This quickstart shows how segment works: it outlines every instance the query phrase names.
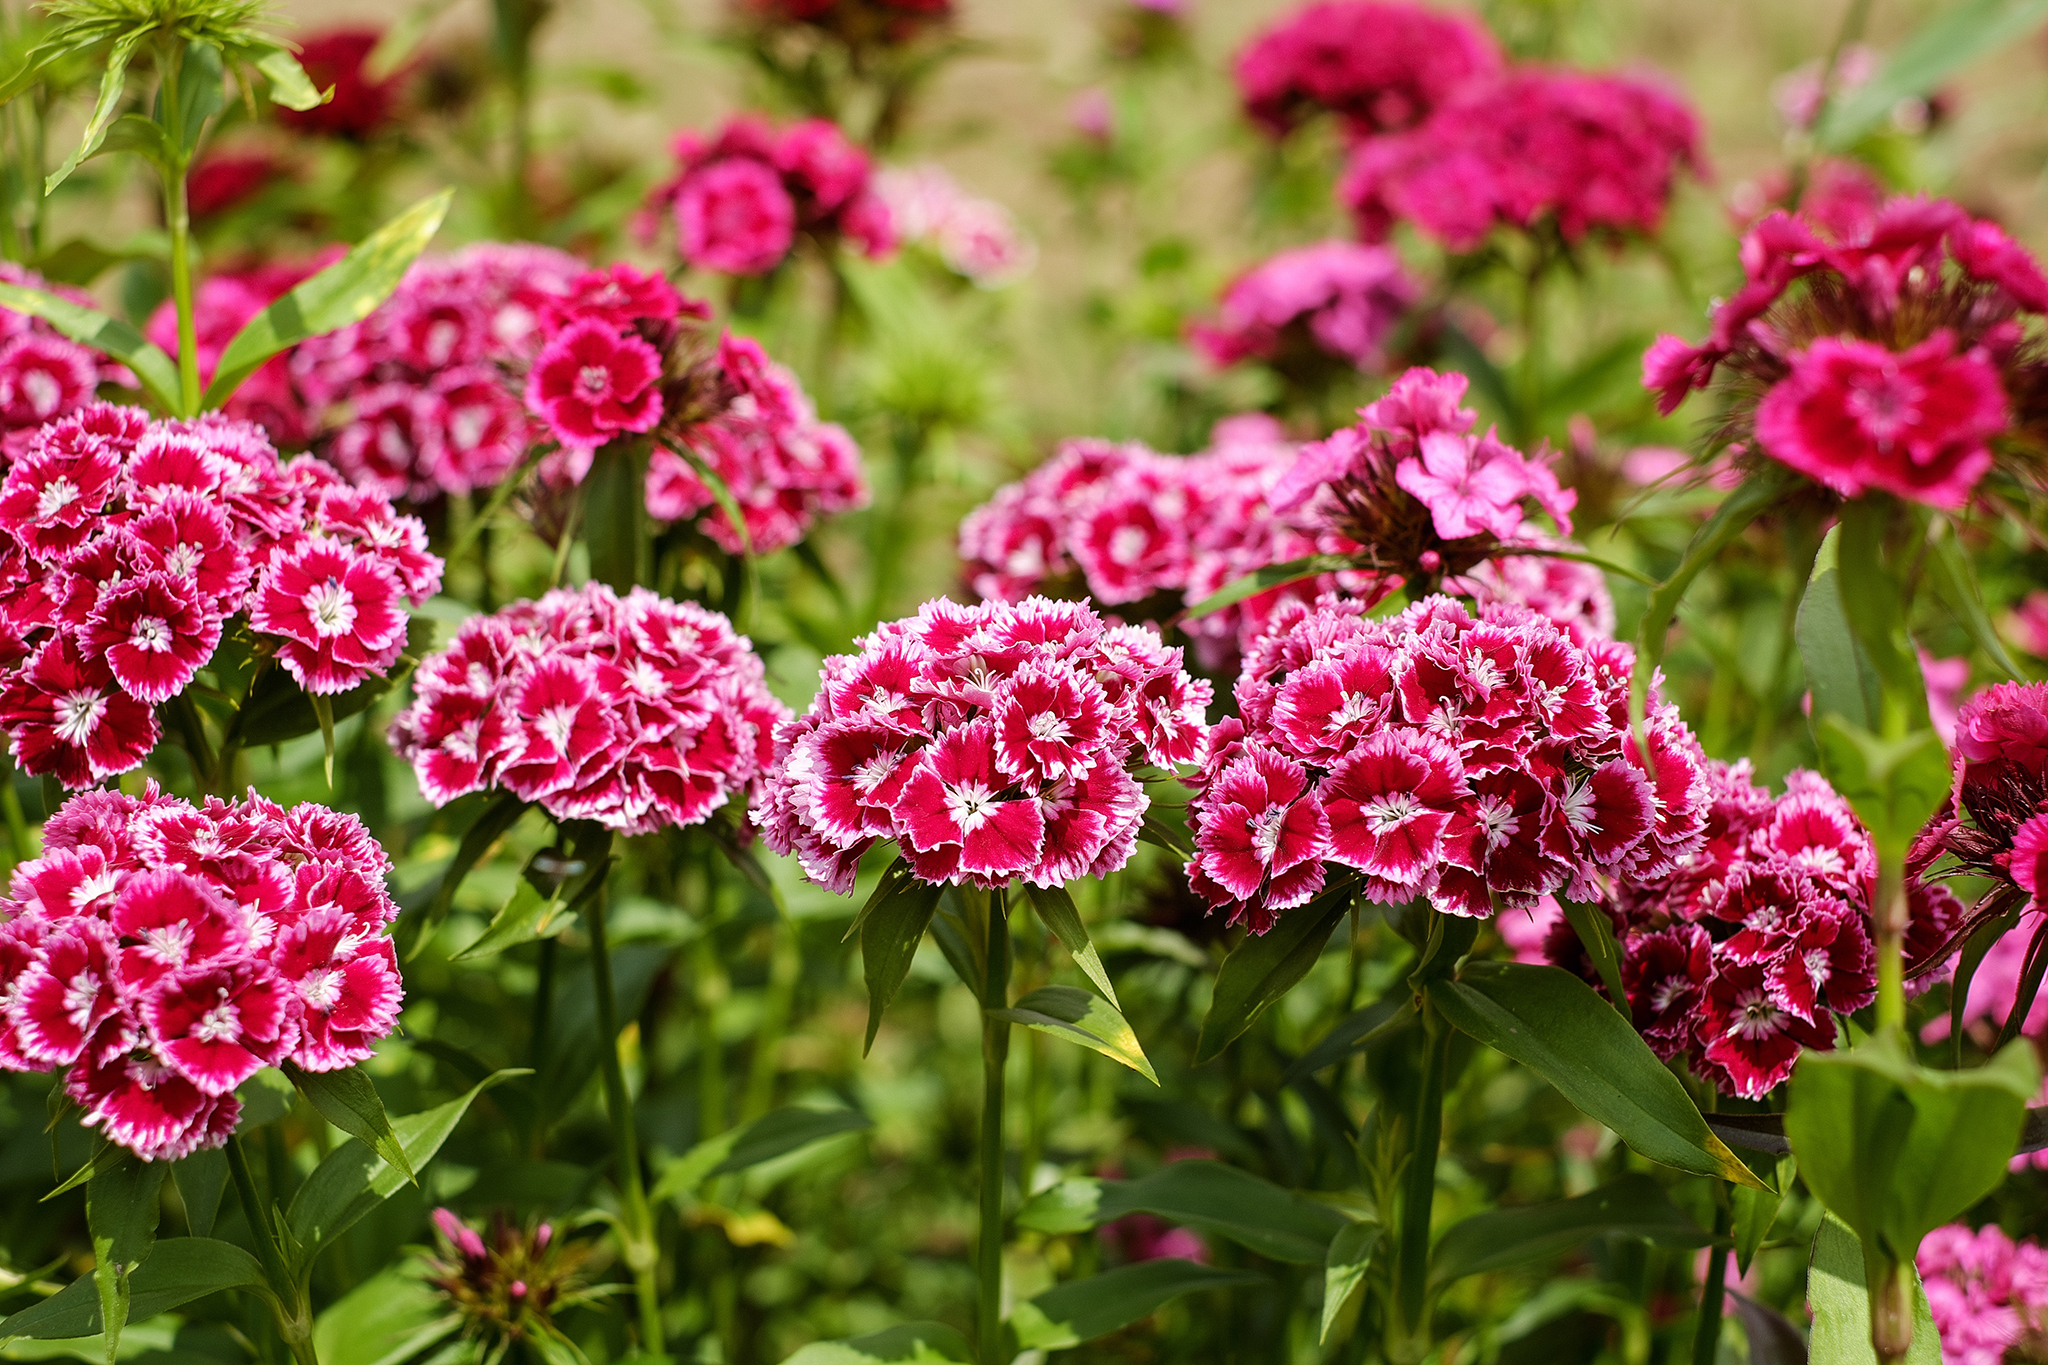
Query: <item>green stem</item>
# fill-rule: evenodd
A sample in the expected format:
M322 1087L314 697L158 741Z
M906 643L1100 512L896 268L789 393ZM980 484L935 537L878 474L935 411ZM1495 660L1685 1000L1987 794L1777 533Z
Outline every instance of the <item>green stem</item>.
M978 1255L978 1358L982 1365L1001 1365L1003 1358L1002 1287L1002 1256L1004 1237L1004 1138L1005 1080L1011 1025L987 1011L1006 1008L1010 969L1009 941L1004 890L991 891L988 904L983 1030L984 1099L980 1135L980 1181Z
M1442 1139L1445 1080L1452 1029L1424 995L1419 1005L1423 1044L1423 1073L1411 1123L1407 1164L1403 1173L1397 1264L1397 1316L1401 1333L1402 1359L1415 1362L1427 1355L1430 1342L1427 1297L1427 1278L1437 1161Z
M618 1051L620 1028L605 930L605 915L608 889L600 889L591 901L586 915L600 1031L605 1042L600 1057L608 1117L612 1127L622 1206L620 1226L624 1257L633 1276L640 1323L641 1349L649 1355L663 1355L665 1348L656 1275L658 1254L637 1151L637 1134Z
M741 1111L742 1121L750 1122L766 1114L773 1104L780 1049L793 1012L795 992L802 965L797 925L780 915L772 925L773 945L762 1017L755 1036Z
M1880 851L1876 901L1873 907L1878 972L1876 1011L1876 1023L1880 1032L1889 1029L1903 1030L1905 1022L1905 998L1903 981L1904 941L1908 919L1908 899L1904 879L1903 853Z
M24 810L14 783L15 770L10 763L0 769L0 819L4 819L9 841L11 865L26 861L33 857L32 842Z
M230 1173L258 1251L258 1257L272 1290L267 1296L279 1332L297 1365L319 1365L312 1339L311 1315L303 1293L284 1261L265 1202L260 1199L239 1136L230 1136L225 1149Z
M728 1107L723 1052L717 1017L726 998L728 984L718 956L713 929L708 923L702 926L693 950L698 1058L699 1112L699 1137L701 1141L722 1133L728 1127Z
M528 1064L538 1076L543 1073L552 1020L554 986L558 952L558 937L550 936L541 940L538 946L537 974L531 1016L531 1035ZM536 1106L535 1119L530 1141L536 1159L542 1156L545 1146L545 1120L541 1117L540 1106Z
M1728 1250L1721 1244L1732 1229L1732 1215L1725 1185L1717 1184L1715 1194L1714 1242L1710 1245L1707 1275L1701 1291L1699 1312L1695 1328L1692 1358L1694 1365L1715 1365L1724 1311Z
M180 417L197 416L201 394L197 364L197 348L185 159L180 152L174 165L166 167L163 174L164 210L170 241L170 269L177 320ZM173 149L185 146L179 90L182 47L174 40L160 49L161 90L160 95L167 141Z

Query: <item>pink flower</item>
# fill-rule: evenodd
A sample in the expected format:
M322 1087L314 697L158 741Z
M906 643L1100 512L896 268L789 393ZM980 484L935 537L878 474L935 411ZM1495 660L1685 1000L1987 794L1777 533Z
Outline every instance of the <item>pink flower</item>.
M1388 248L1330 241L1280 253L1237 279L1222 296L1217 324L1192 327L1189 338L1220 367L1248 358L1283 363L1305 344L1360 370L1377 370L1385 363L1381 345L1403 313L1414 303L1420 291Z
M374 1056L374 1044L395 1028L403 994L395 953L389 939L377 936L375 925L366 933L360 918L337 907L308 912L299 922L283 930L273 950L275 968L294 998L298 1033L293 1059L309 1071L336 1070Z
M1420 886L1442 852L1442 835L1466 789L1457 753L1441 739L1411 730L1388 730L1373 734L1332 767L1319 792L1328 822L1328 860L1351 866L1380 881L1403 886Z
M661 274L641 271L621 261L604 270L589 270L569 282L567 292L558 299L550 298L543 307L543 324L557 327L582 318L593 318L620 332L628 331L641 321L662 322L674 319L685 311L684 300ZM708 310L693 302L690 306L691 316L708 316Z
M277 659L304 689L318 696L344 692L391 665L404 645L407 622L395 573L380 560L346 546L310 539L266 568L256 587L249 621L254 629L284 637Z
M984 721L945 732L928 750L898 796L895 811L901 821L912 862L924 879L938 882L962 874L998 883L1028 871L1037 863L1045 825L1036 800L1020 792L1005 795L1012 782L999 772L992 727Z
M1462 85L1498 73L1503 60L1491 36L1474 18L1408 3L1380 3L1376 0L1322 0L1300 7L1254 37L1237 56L1234 71L1246 113L1270 133L1284 134L1305 116L1325 109L1340 114L1356 134L1396 131L1415 124Z
M772 271L788 254L794 241L796 206L775 169L762 162L739 157L711 163L685 178L673 201L681 254L693 265L727 274L748 275Z
M0 687L0 725L10 737L12 757L28 775L52 775L69 788L83 787L139 766L156 744L160 732L153 711L117 685L107 662L87 656L73 637L61 634L50 637L19 672Z
M165 572L152 572L124 581L102 593L81 639L85 649L102 656L116 679L135 699L155 705L179 693L215 651L221 635L221 617L205 610L191 581Z
M126 1003L120 987L116 958L118 949L112 932L99 919L78 917L54 929L40 946L34 963L16 979L5 1003L6 1018L13 1026L20 1055L39 1067L68 1066L91 1048L107 1046L101 1028L114 1020L112 1050L124 1048L118 1014Z
M82 543L110 497L114 496L121 466L118 454L97 442L84 442L77 448L45 448L16 463L0 482L0 528L18 539L31 555L47 560Z
M129 1149L145 1160L176 1160L199 1149L222 1146L234 1130L240 1111L239 1100L230 1094L211 1098L184 1075L152 1054L136 1051L101 1062L84 1060L70 1072L64 1092L85 1110L82 1125L99 1128L109 1140Z
M2048 658L2048 590L2036 590L2029 593L2013 611L2008 619L2008 633L2021 649L2037 657Z
M274 1062L289 1051L294 1032L286 995L274 973L266 968L236 965L188 971L160 981L142 1001L141 1012L163 1058L203 1093L212 1096L228 1094L264 1065Z
M62 338L31 333L13 337L0 344L0 422L11 428L35 428L91 401L100 379L100 360L93 351Z
M1994 1223L1973 1232L1965 1224L1952 1224L1927 1234L1915 1255L1933 1320L1939 1334L1944 1365L1996 1365L2035 1352L2035 1345L2048 1330L2048 1256L2032 1239L2015 1243Z
M542 416L563 446L591 450L620 433L649 431L661 417L660 358L651 345L635 336L622 336L600 320L585 319L570 324L548 341L529 373L524 394L528 408Z
M1310 792L1307 769L1274 750L1248 747L1205 785L1205 809L1195 836L1196 855L1189 865L1189 878L1202 886L1220 889L1228 899L1255 905L1248 920L1255 933L1270 926L1276 912L1306 903L1324 884L1320 860L1327 846L1330 822L1318 798Z
M1821 337L1795 362L1790 376L1766 395L1756 412L1756 437L1769 454L1849 498L1875 487L1940 507L1960 507L1992 462L1985 442L2008 425L2007 401L1996 369L1981 351L1955 355L1953 336L1943 331L1899 354L1870 342Z

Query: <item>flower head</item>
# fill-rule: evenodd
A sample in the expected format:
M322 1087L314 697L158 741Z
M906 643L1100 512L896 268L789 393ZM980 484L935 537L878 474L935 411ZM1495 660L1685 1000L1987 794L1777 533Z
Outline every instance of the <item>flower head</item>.
M649 431L661 417L662 397L656 382L660 374L660 357L650 345L635 336L623 336L597 318L578 320L556 334L537 357L526 381L526 405L541 416L563 446L591 450L617 434Z
M1192 327L1190 339L1219 366L1251 358L1267 361L1285 372L1310 366L1318 358L1361 371L1377 371L1385 363L1381 345L1420 292L1395 255L1384 247L1331 241L1282 252L1239 277L1222 295L1217 322Z
M1495 76L1503 62L1492 36L1472 17L1410 3L1384 3L1379 0L1320 0L1300 7L1254 37L1236 58L1235 75L1246 113L1269 133L1284 134L1309 114L1326 111L1340 115L1356 135L1393 132L1413 126L1466 83Z

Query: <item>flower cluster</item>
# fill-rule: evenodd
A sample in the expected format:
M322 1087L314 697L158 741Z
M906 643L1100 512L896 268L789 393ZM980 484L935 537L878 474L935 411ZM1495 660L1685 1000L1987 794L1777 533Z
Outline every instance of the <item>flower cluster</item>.
M444 258L422 260L412 267L390 299L359 323L301 343L291 352L290 369L295 395L308 414L313 447L360 485L416 502L493 487L518 465L541 431L524 410L517 391L542 341L542 319L550 305L570 295L586 267L565 253L538 246L479 244Z
M1696 347L1670 334L1659 338L1644 357L1644 381L1666 413L1722 370L1732 399L1724 431L1846 498L1874 488L1941 507L1960 507L1993 464L1992 437L2048 420L2037 395L2048 394L2048 372L2025 338L2025 318L2048 314L2048 279L2034 258L1996 226L1946 201L1901 196L1874 208L1842 200L1825 220L1779 212L1767 216L1742 239L1745 285L1714 310L1708 338Z
M742 12L762 23L806 26L827 33L856 48L899 46L951 20L956 0L741 0Z
M556 592L466 620L449 648L426 659L414 675L415 700L389 726L392 749L412 764L423 794L438 807L474 790L501 788L563 820L590 820L631 835L702 822L733 797L753 790L772 752L772 731L789 713L766 689L762 661L724 616L691 603L674 603L638 587L622 598L599 582Z
M160 737L154 706L177 695L210 660L229 620L245 613L259 654L271 654L305 691L318 695L341 693L390 668L407 641L408 609L437 592L443 570L418 519L398 516L383 496L351 487L330 467L310 456L284 464L257 427L222 417L154 423L139 409L96 404L45 428L0 483L0 723L24 772L54 775L69 788L87 786L141 765Z
M2010 1361L2041 1359L2048 1351L2048 1252L2030 1240L2016 1243L1994 1223L1974 1232L1961 1223L1935 1229L1922 1240L1915 1259L1940 1342L1943 1365L2003 1365Z
M678 428L675 439L722 480L740 511L745 526L736 528L701 473L677 450L665 444L650 455L644 496L649 516L666 522L697 518L698 527L728 553L771 553L796 543L821 518L867 505L869 494L857 444L840 424L821 422L792 372L769 359L756 342L727 332L721 337L710 370L713 408L708 416Z
M1711 802L1704 843L1694 855L1656 875L1619 876L1606 906L1623 954L1622 975L1634 1023L1661 1058L1688 1057L1694 1070L1727 1093L1754 1100L1787 1079L1802 1047L1828 1050L1836 1040L1830 1013L1850 1013L1874 999L1876 964L1868 918L1878 870L1874 845L1846 802L1816 773L1795 771L1778 798L1751 781L1747 762L1707 765ZM1961 905L1944 888L1911 885L1907 955L1920 956L1960 919ZM1564 925L1550 936L1553 958L1584 969L1576 936Z
M2048 683L2003 683L1984 689L1959 707L1955 728L1956 780L1951 804L1933 818L1919 836L1908 858L1908 869L1921 876L1963 874L1991 879L1997 885L1985 904L1999 913L2022 903L2032 911L2048 910Z
M1358 544L1377 568L1426 584L1463 574L1514 545L1537 548L1543 536L1528 519L1536 510L1548 515L1560 533L1568 534L1576 493L1562 488L1545 460L1528 458L1499 440L1493 431L1475 435L1476 413L1460 406L1468 383L1464 375L1415 368L1397 379L1386 396L1359 410L1360 422L1304 449L1298 464L1272 493L1275 507L1331 528Z
M653 192L642 214L643 235L653 237L660 210L673 214L681 256L693 266L723 274L750 275L771 272L789 256L800 232L822 242L847 241L871 258L886 255L897 243L887 207L873 188L869 155L826 119L807 119L780 130L755 115L733 118L712 138L686 131L673 144L680 172Z
M133 384L127 369L96 351L64 337L43 320L0 308L0 467L21 456L37 429L94 401L101 384ZM0 283L54 293L69 300L93 307L94 301L81 291L49 283L36 273L11 262L0 262Z
M570 481L580 481L595 450L620 435L651 431L664 415L663 354L655 342L673 340L677 329L665 326L686 315L694 322L709 316L708 307L692 300L688 305L662 277L617 264L608 271L590 271L573 280L564 295L544 302L541 327L542 344L526 374L523 393L526 407L568 455L564 462Z
M886 206L899 243L908 246L927 242L947 269L987 289L1012 283L1032 269L1037 255L1035 243L1020 229L1010 211L998 202L969 194L938 164L927 163L914 167L884 169L875 175L874 189Z
M1497 74L1503 61L1491 34L1475 19L1417 4L1366 0L1320 0L1300 8L1252 38L1236 59L1235 76L1245 110L1254 121L1273 134L1285 134L1306 117L1325 110L1340 115L1355 134L1395 132L1418 124L1465 83Z
M1129 616L1163 619L1251 572L1321 551L1342 552L1352 548L1331 535L1318 539L1275 514L1266 495L1294 464L1298 453L1269 421L1240 418L1219 425L1212 450L1190 457L1160 455L1138 444L1076 439L1021 481L1006 485L961 522L958 545L969 586L983 599L1015 602L1038 592L1079 595L1126 609ZM1222 662L1257 634L1279 600L1336 588L1335 574L1268 591L1185 624L1212 664ZM1361 576L1349 576L1360 592L1371 589Z
M150 782L140 797L100 790L71 798L45 824L43 856L15 868L10 896L0 904L0 1070L66 1070L62 1093L84 1110L83 1122L146 1160L173 1159L225 1142L241 1112L234 1090L262 1066L288 1062L307 1071L332 1071L366 1059L394 1026L404 993L387 926L398 912L383 884L390 860L357 818L308 803L287 810L260 797L194 806L163 794Z
M1596 230L1652 232L1659 227L1680 171L1701 165L1698 124L1690 109L1659 87L1631 78L1525 67L1499 79L1465 84L1413 130L1364 140L1353 151L1339 192L1367 241L1381 240L1396 222L1408 221L1453 251L1476 250L1497 225L1527 230L1547 222L1569 244Z
M1219 367L1250 359L1264 361L1284 373L1327 368L1330 361L1361 371L1377 371L1385 365L1382 343L1418 295L1418 287L1389 249L1340 241L1329 241L1281 252L1238 278L1221 296L1217 321L1192 325L1189 339Z
M465 1333L492 1346L536 1338L557 1342L565 1341L553 1323L553 1313L593 1301L580 1275L590 1244L557 1239L553 1226L544 1222L525 1228L501 1217L493 1218L488 1240L446 1208L436 1208L431 1219L441 1239L442 1256L426 1261L426 1282L442 1294L462 1320Z
M1287 603L1246 659L1235 689L1241 718L1220 721L1190 812L1195 849L1187 874L1195 892L1258 932L1325 889L1328 864L1345 870L1368 899L1390 904L1425 898L1439 911L1466 917L1531 906L1547 894L1594 900L1605 876L1656 877L1677 868L1701 841L1708 802L1704 755L1673 707L1654 701L1645 727L1646 755L1627 728L1631 651L1609 640L1579 641L1525 607L1494 607L1475 615L1450 598L1435 595L1384 621L1368 619L1360 603L1326 596L1310 607Z
M1000 886L1020 877L1045 887L1123 867L1133 851L1149 800L1130 769L1199 763L1207 751L1209 686L1182 670L1180 653L1140 626L1109 626L1086 604L1031 598L1017 604L928 602L916 617L888 623L859 642L859 653L828 658L811 708L779 729L758 823L771 850L796 856L810 879L843 894L852 890L861 856L880 841L895 840L914 876L929 882Z

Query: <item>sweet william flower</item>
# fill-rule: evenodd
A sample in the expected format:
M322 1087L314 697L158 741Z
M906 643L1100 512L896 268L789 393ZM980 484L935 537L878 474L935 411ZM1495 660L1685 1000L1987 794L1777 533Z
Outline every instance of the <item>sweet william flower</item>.
M662 415L662 395L656 384L662 366L653 346L635 336L623 335L596 318L571 323L553 336L537 357L527 379L525 395L528 408L542 416L557 439L566 447L585 450L597 447L618 434L652 430Z
M762 274L776 267L790 252L796 228L796 208L777 171L764 162L737 157L713 163L692 174L676 193L674 210L683 259L702 268L735 275Z
M221 619L203 608L201 595L192 580L160 571L129 578L101 594L87 622L82 637L87 649L103 656L116 681L135 699L155 705L179 693L215 651L221 635Z
M978 721L942 734L904 786L896 803L912 865L925 880L939 882L963 874L997 884L1029 871L1038 861L1045 828L1038 801L1022 795L1003 797L1002 792L1011 785L999 771L993 727Z
M52 775L68 787L82 787L137 767L155 746L160 734L154 711L119 685L106 661L85 654L73 636L59 634L49 637L20 671L0 687L0 725L10 736L10 753L25 772Z
M406 639L407 618L395 573L384 561L345 545L310 539L267 568L255 591L249 622L257 630L284 638L277 659L305 690L318 696L347 691L395 661Z

